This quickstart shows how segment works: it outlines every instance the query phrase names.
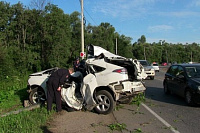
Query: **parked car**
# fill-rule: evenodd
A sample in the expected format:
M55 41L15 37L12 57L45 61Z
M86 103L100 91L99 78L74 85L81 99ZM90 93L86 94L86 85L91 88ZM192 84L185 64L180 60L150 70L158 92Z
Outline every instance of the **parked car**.
M175 64L171 66L170 66L165 75L165 78L163 82L164 89L164 93L166 94L170 94L171 92L185 98L186 103L189 105L199 104L200 102L200 64Z
M162 66L167 66L168 65L165 61L164 63L163 61Z
M82 92L84 97L82 102L78 103L76 101L73 97L73 89L68 89L68 95L63 91L62 95L65 102L69 104L71 108L79 109L85 106L85 108L89 110L94 109L99 113L104 114L110 113L114 108L116 102L124 103L128 103L132 101L132 98L140 93L144 93L146 89L141 79L146 79L146 75L144 72L143 68L137 60L131 60L111 53L102 48L97 46L89 45L88 48L88 55L83 67L80 71L84 76L83 80L82 87L87 86L87 87L82 89L87 91ZM29 98L32 104L41 102L46 100L46 82L51 73L59 68L53 68L47 70L29 75L28 86L28 92L30 92ZM75 88L72 84L71 88ZM76 73L73 75L77 75Z
M151 66L147 60L138 60L140 63L144 68L144 70L148 77L152 80L154 79L155 75L155 69Z
M159 72L159 65L156 63L152 63L152 67L154 68L155 72Z

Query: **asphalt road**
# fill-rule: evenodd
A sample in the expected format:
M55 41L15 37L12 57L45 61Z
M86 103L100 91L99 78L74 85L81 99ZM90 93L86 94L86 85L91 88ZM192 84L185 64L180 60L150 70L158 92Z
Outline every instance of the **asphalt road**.
M41 128L45 130L43 132L64 133L93 133L91 132L100 133L154 133L200 133L200 127L199 125L200 121L200 107L189 107L185 104L184 99L179 97L175 95L165 95L163 89L162 83L164 78L164 74L167 69L161 69L161 71L157 72L154 80L149 79L145 80L145 84L147 89L146 94L146 101L139 106L139 108L134 104L129 105L127 104L122 104L118 105L116 110L112 113L107 115L99 115L95 113L86 111L86 112L82 111L68 112L67 111L62 115L55 116L46 126ZM117 126L120 130L117 130Z
M146 95L146 100L145 104L157 114L161 117L173 127L178 131L181 133L199 133L200 131L200 125L199 127L200 119L200 106L192 107L187 106L185 102L184 103L184 99L174 94L170 95L166 95L164 94L162 82L163 82L164 76L165 71L161 71L157 73L154 81L149 80L145 80L145 84L147 88Z

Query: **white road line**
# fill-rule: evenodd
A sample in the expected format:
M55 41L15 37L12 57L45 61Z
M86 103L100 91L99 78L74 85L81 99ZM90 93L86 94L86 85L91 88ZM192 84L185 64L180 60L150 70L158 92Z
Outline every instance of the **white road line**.
M176 130L168 123L162 118L158 115L156 113L143 103L141 105L144 107L151 113L159 120L173 132L176 133L180 133L180 132Z

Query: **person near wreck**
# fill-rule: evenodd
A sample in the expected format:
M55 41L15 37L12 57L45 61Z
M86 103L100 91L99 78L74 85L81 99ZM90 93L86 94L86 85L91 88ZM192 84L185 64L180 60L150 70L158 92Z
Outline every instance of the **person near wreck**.
M74 71L78 71L79 69L80 63L80 59L79 58L75 58L77 59L75 60L73 65Z
M52 73L47 82L47 110L48 112L52 110L52 104L55 97L56 108L56 111L59 112L63 111L62 110L61 99L61 87L70 76L74 71L74 69L73 68L65 69L61 69L63 68L59 69L53 73Z

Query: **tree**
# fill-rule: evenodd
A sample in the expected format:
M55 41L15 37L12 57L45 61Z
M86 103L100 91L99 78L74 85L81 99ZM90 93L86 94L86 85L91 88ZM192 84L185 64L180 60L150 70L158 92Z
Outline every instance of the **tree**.
M127 37L124 35L119 35L117 32L118 37L117 38L117 47L118 55L129 58L134 58L133 53L132 55L132 50L131 39L133 38Z
M138 43L144 44L145 42L146 44L146 38L143 34L141 37L141 38L138 39Z
M31 7L36 9L40 11L46 10L45 9L45 5L46 7L49 2L50 4L50 0L31 0L31 4L30 5Z

